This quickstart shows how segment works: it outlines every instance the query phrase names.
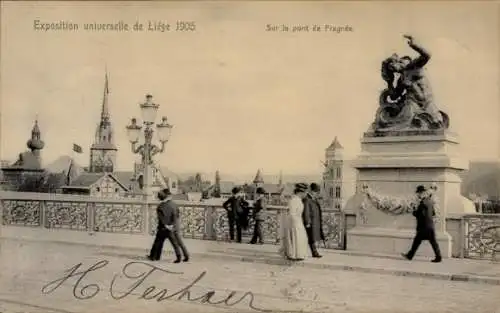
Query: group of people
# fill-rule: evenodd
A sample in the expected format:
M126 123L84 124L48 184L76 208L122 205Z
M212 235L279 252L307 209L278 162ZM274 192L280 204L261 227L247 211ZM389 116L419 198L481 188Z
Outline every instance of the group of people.
M152 261L160 260L165 240L169 240L174 250L176 258L174 263L186 262L189 261L189 254L185 245L182 239L182 234L179 209L177 205L172 199L172 195L169 189L168 188L161 190L158 194L158 199L161 201L157 208L158 225L157 227L156 236L149 254L145 257ZM236 230L237 242L242 242L242 230L248 229L250 216L250 204L244 199L241 188L235 187L232 191L232 195L223 205L228 217L230 238L234 240ZM262 187L256 190L257 197L253 205L252 212L254 222L254 233L250 243L254 244L258 243L263 245L264 241L262 228L262 224L265 219L265 212L267 208L267 204L265 196L266 192Z
M313 183L309 186L303 183L297 183L294 189L293 195L289 201L287 210L281 224L281 244L280 253L287 259L293 261L300 261L306 259L309 249L313 258L320 258L317 243L326 240L323 231L322 211L319 198L320 188L317 183ZM189 254L182 238L179 208L172 198L171 191L167 188L159 192L158 197L161 202L157 208L158 224L155 240L147 258L152 261L160 260L165 240L168 239L172 244L176 258L174 263L189 262ZM436 236L433 218L436 214L435 210L437 201L434 195L436 187L432 186L428 190L421 185L416 188L418 204L413 213L417 221L416 226L416 234L409 252L401 254L408 260L412 259L423 240L429 240L436 256L431 262L442 262L442 257ZM236 241L242 243L242 230L247 229L249 225L250 206L243 196L242 191L238 186L232 189L233 196L222 204L228 215L230 240L234 240L236 230ZM254 222L254 230L250 244L264 244L262 225L265 219L265 213L267 208L266 191L261 187L256 190L257 197L253 205L252 213Z
M236 230L236 241L241 244L242 240L242 230L247 230L249 226L250 213L251 213L254 221L254 226L253 235L250 244L264 244L264 239L262 225L265 219L265 213L267 209L267 205L266 192L264 188L260 187L256 188L256 198L251 212L249 203L244 199L244 195L240 187L234 187L232 190L232 196L223 203L223 208L226 210L229 224L229 236L231 241L234 241L235 233Z
M321 256L318 251L317 243L325 238L322 226L322 215L320 202L319 200L320 188L318 184L313 183L308 187L305 183L300 183L295 186L294 194L288 204L288 210L283 220L284 224L281 230L282 248L281 247L282 254L290 260L303 260L308 253L307 250L310 249L312 256L319 259ZM231 241L235 241L235 232L236 234L236 242L242 243L242 230L248 229L250 215L251 212L254 221L253 235L250 244L264 244L264 239L262 227L266 215L267 201L265 196L266 192L261 186L256 191L257 197L250 212L249 204L244 198L241 188L235 187L232 191L232 195L228 200L224 202L223 206L227 213L229 225L229 236Z

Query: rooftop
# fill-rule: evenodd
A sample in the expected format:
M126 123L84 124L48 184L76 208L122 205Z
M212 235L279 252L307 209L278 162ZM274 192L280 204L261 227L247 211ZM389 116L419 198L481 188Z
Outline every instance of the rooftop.
M343 147L338 140L337 136L336 135L334 139L328 148L326 149L329 150L343 149Z

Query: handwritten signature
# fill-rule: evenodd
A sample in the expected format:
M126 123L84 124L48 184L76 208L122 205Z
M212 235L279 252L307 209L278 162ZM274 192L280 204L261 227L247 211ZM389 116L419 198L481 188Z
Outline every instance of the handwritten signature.
M199 276L186 286L179 290L169 294L167 289L161 289L152 285L138 292L140 295L138 299L162 301L170 299L179 300L187 300L191 302L198 302L203 304L233 306L248 298L248 307L253 310L261 312L280 312L275 310L265 309L257 307L253 303L255 299L253 293L249 291L244 293L240 298L236 297L238 292L232 291L220 300L214 300L216 292L211 290L197 297L192 297L190 289L197 283L203 279L207 272L203 271ZM76 299L85 300L93 298L99 294L101 290L101 286L96 283L84 284L83 280L89 273L97 271L107 266L110 262L106 260L102 260L87 268L82 270L82 263L77 264L64 272L64 276L48 283L42 287L41 292L44 294L49 294L55 291L64 283L72 277L78 277L73 286L73 295ZM126 279L133 280L133 284L122 294L118 294L116 286L121 275L115 274L109 286L109 294L115 300L120 300L129 296L143 285L148 277L155 273L182 275L184 272L176 272L161 268L149 263L134 261L124 265L121 272ZM286 312L295 312L287 310Z

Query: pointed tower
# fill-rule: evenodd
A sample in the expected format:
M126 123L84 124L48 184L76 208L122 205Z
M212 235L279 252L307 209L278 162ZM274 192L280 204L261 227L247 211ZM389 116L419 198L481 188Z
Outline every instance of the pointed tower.
M27 146L31 151L33 155L34 156L38 159L40 159L40 152L44 147L44 143L41 139L41 132L38 123L38 119L35 119L35 122L31 132L31 137L27 142Z
M220 174L218 170L217 170L215 174L215 182L214 186L213 195L212 196L216 198L220 198L221 196L220 178Z
M282 187L283 185L283 174L281 170L280 169L278 184L279 187Z
M108 74L106 70L105 76L103 100L102 99L101 115L100 120L95 133L95 139L90 149L90 157L89 172L113 172L116 162L117 148L114 143L114 134L110 119L109 106L108 101L109 95Z
M343 147L338 140L337 136L336 136L325 152L325 166L323 176L323 196L329 206L335 209L341 209L343 201L342 192L344 158Z
M257 173L253 181L255 188L262 187L264 184L264 182L261 171L262 170L258 169Z
M257 192L257 188L262 187L264 186L264 182L261 171L259 168L258 170L255 177L253 181L253 191L251 195L252 199L251 197L252 200L256 199L257 195L256 190Z

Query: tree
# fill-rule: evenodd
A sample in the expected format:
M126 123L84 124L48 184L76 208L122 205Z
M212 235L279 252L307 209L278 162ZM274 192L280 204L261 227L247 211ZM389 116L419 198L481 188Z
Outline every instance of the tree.
M209 185L210 187L210 182L208 181L203 181L200 173L196 173L195 176L191 176L187 179L179 182L180 189L184 191L185 192L203 192Z
M197 192L201 192L203 191L202 188L203 183L202 178L200 173L196 173L194 180L195 190Z
M64 185L65 181L65 177L64 173L52 173L45 171L44 172L35 174L22 175L19 183L16 189L21 192L28 192L51 193L56 193L60 187Z

